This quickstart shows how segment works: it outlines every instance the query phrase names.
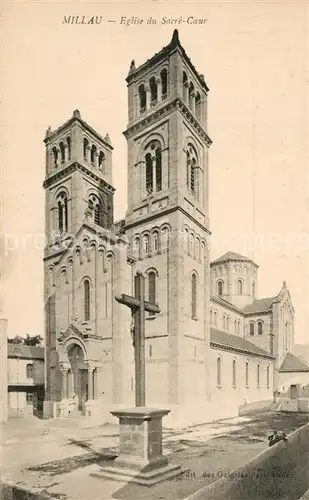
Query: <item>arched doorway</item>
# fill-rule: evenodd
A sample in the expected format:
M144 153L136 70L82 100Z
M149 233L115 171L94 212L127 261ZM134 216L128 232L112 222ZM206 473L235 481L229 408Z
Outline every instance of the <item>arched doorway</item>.
M69 390L69 394L76 398L76 408L80 411L84 413L85 409L85 404L88 399L88 373L87 366L85 362L84 355L82 348L78 344L73 344L68 347L67 353L70 364Z

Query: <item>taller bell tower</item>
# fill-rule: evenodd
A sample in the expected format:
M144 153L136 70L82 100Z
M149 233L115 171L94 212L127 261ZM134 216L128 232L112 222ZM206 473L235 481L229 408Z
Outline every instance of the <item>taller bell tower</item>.
M174 410L173 415L186 419L186 412L192 413L194 400L208 402L208 369L207 356L209 349L208 303L209 299L209 265L208 244L209 234L208 189L208 150L212 142L207 133L207 104L208 88L203 75L199 74L180 43L178 31L174 30L171 42L159 52L138 67L132 61L127 79L128 93L128 126L124 133L128 146L128 204L125 226L137 265L148 277L148 299L159 302L161 313L156 317L148 317L146 332L148 346L147 389L149 396L148 404L165 402ZM160 378L169 382L158 389L155 364L150 361L160 359ZM191 414L187 419L192 422L195 416ZM193 382L198 377L199 383Z

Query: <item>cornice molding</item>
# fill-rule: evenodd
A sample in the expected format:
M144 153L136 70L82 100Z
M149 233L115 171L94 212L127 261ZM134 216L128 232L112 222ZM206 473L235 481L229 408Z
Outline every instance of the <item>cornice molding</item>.
M92 179L99 183L110 193L112 194L116 191L114 187L107 183L105 179L99 176L92 171L86 167L77 162L75 162L70 165L66 167L45 179L43 183L43 188L45 189L49 187L56 182L60 181L65 177L71 174L76 171L79 171L88 175Z
M162 106L158 106L156 110L152 108L149 114L141 115L132 125L128 125L127 129L123 133L126 139L129 139L135 135L146 127L155 123L168 115L172 111L178 109L182 114L188 121L208 148L213 143L191 111L180 97L175 98L162 102L166 102L166 104Z
M239 353L256 357L260 357L272 360L276 359L275 357L269 354L269 356L266 352L265 354L259 353L255 353L248 350L239 348L232 346L228 346L222 343L218 343L216 342L210 341L210 346L213 348L220 349L226 351L235 352Z
M133 220L129 223L126 222L124 228L125 231L141 224L152 220L159 217L158 216L162 217L162 215L167 215L172 213L178 210L188 217L188 218L202 230L206 232L210 237L211 232L202 224L191 215L178 205L174 206L166 209L166 210L162 209L159 213L147 214L143 217L144 216L140 216L135 220Z

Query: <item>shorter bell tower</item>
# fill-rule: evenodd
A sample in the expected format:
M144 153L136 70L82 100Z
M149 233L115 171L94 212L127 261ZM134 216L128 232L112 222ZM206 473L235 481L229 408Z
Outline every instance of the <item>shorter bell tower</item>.
M46 191L46 236L49 243L53 241L55 236L68 234L74 236L83 224L86 215L90 216L95 224L101 227L108 228L113 225L113 195L115 190L112 185L112 152L113 148L108 134L103 138L82 119L79 110L74 110L72 118L52 132L49 126L44 140L46 148L46 177L43 185Z

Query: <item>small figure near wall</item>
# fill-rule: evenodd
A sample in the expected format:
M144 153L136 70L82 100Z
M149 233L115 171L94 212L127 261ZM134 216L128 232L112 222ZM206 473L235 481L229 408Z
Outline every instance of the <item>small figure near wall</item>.
M280 434L279 435L277 431L273 431L273 432L269 437L268 435L269 447L270 447L282 440L285 442L288 442L285 431Z

